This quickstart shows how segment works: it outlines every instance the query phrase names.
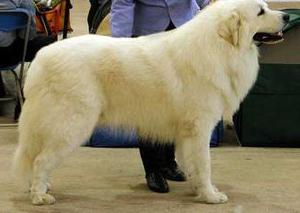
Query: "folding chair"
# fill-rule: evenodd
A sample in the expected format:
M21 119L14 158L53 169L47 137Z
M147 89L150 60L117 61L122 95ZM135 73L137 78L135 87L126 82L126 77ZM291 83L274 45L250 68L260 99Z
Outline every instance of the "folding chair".
M18 63L11 66L2 66L0 63L0 75L2 71L9 71L14 75L16 86L16 101L17 105L19 103L21 107L22 107L24 99L23 98L22 88L22 84L24 69L25 59L29 37L30 28L31 20L31 16L28 11L20 8L12 10L0 10L0 31L4 31L7 32L16 30L21 29L25 29L25 35L23 52L22 59ZM20 66L21 64L19 76L17 74L15 70L19 64Z

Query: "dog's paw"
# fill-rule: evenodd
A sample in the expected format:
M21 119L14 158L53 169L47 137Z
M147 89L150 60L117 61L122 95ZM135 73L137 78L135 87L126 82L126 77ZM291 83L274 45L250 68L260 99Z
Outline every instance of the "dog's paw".
M51 195L48 194L32 193L31 197L32 203L32 204L37 205L50 205L55 203L55 198Z
M195 198L196 201L199 202L204 202L210 204L218 204L225 203L229 200L228 199L227 195L221 192L220 192L215 188L213 192L207 193L202 193Z

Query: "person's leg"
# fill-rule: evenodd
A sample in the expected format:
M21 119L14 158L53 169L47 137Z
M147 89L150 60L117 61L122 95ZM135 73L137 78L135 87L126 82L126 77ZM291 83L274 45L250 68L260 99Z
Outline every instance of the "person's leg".
M1 66L7 66L14 65L21 61L22 59L23 50L24 44L24 40L19 38L17 38L10 46L6 47L1 47L0 49L0 53L1 63L0 61ZM57 39L56 37L50 36L38 36L28 42L27 51L25 60L28 61L32 61L35 56L35 55L41 48L50 44L56 41Z
M158 161L159 163L159 161L157 153L157 149L154 149L154 144L148 139L139 138L139 147L140 153L144 167L145 173L146 175L151 172L156 171L159 169Z
M18 62L17 55L15 59L13 52L12 54L12 49L14 49L13 44L7 47L0 47L0 67L3 67L15 64ZM0 97L2 97L6 95L5 89L1 73L0 71Z
M37 36L33 39L28 42L28 44L26 56L26 61L32 61L36 54L41 48L53 43L58 40L57 39L55 36L48 36L40 35L42 36Z
M160 170L161 166L162 165L160 165L164 158L161 154L162 152L163 147L162 146L158 144L154 144L152 140L150 139L146 139L139 137L139 149L144 168L146 176L147 185L149 189L155 192L157 192L164 193L169 191L169 189L168 184Z
M0 58L3 59L4 64L2 64L2 59L1 61L1 65L10 66L18 63L22 60L24 44L24 40L19 38L18 38L8 47L4 47L0 48ZM48 45L56 41L56 37L50 36L38 36L28 42L27 51L25 59L26 62L32 61L38 51L39 50L43 47ZM20 103L17 103L15 110L14 117L16 121L20 115L21 109Z
M16 39L12 44L7 47L0 47L0 64L2 67L7 66L11 66L17 64L22 58L22 51L24 43L19 39Z
M22 59L23 49L24 45L24 41L20 39L17 38L12 44L7 47L0 47L0 66L2 67L6 67L15 65L19 63ZM3 83L1 73L0 75L0 96L2 96L6 95L5 92L4 84ZM19 117L20 109L20 104L18 100L15 108L14 119L17 120L18 115Z
M93 19L100 5L99 0L89 0L90 2L90 8L89 10L87 19L89 30L89 32L92 26Z
M165 178L169 180L178 181L185 181L186 179L185 175L179 168L176 161L175 160L175 145L173 144L168 144L166 145L165 145L162 151L161 155L165 157L162 161L161 168L161 170Z

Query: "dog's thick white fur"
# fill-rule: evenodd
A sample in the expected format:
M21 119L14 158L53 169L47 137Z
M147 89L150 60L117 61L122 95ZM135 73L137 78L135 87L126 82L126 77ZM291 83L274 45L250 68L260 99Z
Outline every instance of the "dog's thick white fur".
M50 204L55 202L54 197L47 192L48 176L50 172L63 158L87 139L97 125L138 129L139 133L145 137L159 138L162 143L175 140L177 159L189 178L198 201L210 203L222 203L227 201L227 196L215 188L211 181L211 166L209 150L210 135L217 122L223 117L230 118L255 81L258 70L258 52L252 38L256 32L279 32L284 25L281 11L271 11L263 0L224 0L215 3L203 10L192 20L176 30L138 38L116 38L88 35L64 40L42 49L37 55L28 72L24 90L26 99L20 119L19 132L19 143L15 156L15 169L23 175L23 179L27 177L31 185L31 197L33 205ZM261 8L265 8L265 15L257 16Z

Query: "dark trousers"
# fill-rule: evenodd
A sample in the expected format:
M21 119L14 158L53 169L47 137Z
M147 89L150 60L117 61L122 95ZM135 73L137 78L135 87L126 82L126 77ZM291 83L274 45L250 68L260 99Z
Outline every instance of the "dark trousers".
M175 164L176 166L174 151L175 153L175 147L174 145L169 143L164 145L160 145L159 141L154 141L150 139L142 138L140 137L138 143L139 141L139 149L142 160L146 175L152 172L160 171L162 168L171 167ZM171 30L175 28L174 24L171 21L169 25L166 30L166 31Z
M11 66L16 64L21 61L23 56L24 40L19 38L17 38L10 46L6 47L0 47L0 66L2 67ZM38 36L28 42L27 50L26 54L25 59L26 62L32 61L36 54L41 48L50 44L56 41L57 39L56 37L50 36ZM1 74L1 71L0 73L0 97L5 95L5 92ZM21 109L19 102L17 106L16 106L14 118L17 119L20 113Z
M10 46L6 47L0 47L0 65L3 66L8 66L17 64L18 62L22 60L24 43L24 40L17 38ZM38 51L39 50L43 47L48 45L56 41L56 38L51 36L38 36L28 42L28 44L26 56L25 61L32 61Z
M177 164L175 162L174 145L172 144L164 144L164 145L157 143L159 141L154 141L150 139L146 139L140 137L138 142L139 144L139 149L143 164L146 175L152 172L156 172L162 170L160 169L170 167L175 164Z
M87 19L88 23L89 31L91 30L93 19L97 11L100 6L100 2L102 1L96 0L90 0L90 8L89 10Z

